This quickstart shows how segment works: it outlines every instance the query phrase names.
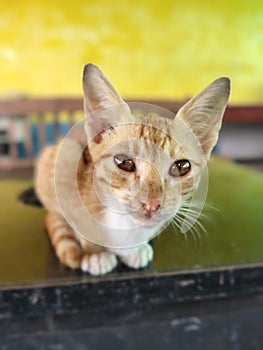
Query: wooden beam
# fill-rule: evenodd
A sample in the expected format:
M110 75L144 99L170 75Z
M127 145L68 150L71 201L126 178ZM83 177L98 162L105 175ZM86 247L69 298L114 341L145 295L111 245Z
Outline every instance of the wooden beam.
M26 115L32 113L47 113L45 112L58 113L64 111L70 113L83 110L83 102L82 98L74 97L54 97L50 98L26 98L17 100L11 99L0 99L0 116L10 116L10 117ZM224 122L243 123L243 122L252 123L263 123L263 104L257 105L229 105L225 114ZM142 102L160 106L173 112L176 113L180 107L184 104L185 101L180 101L160 99L143 99L129 98L126 102Z

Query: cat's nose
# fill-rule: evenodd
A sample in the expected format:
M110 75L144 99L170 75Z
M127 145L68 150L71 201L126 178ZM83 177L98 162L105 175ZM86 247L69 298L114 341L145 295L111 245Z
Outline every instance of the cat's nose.
M142 206L145 212L145 214L149 217L151 217L159 208L161 204L161 203L160 199L156 198L148 197L143 203L142 201Z

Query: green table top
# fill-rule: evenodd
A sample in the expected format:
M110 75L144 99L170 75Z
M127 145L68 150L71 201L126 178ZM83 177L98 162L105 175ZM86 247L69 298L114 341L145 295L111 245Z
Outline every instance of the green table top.
M169 269L186 267L191 268L201 266L227 265L263 262L263 174L246 167L239 165L218 158L212 160L209 165L209 188L207 200L208 208L203 209L210 219L202 221L207 231L207 236L203 233L200 240L196 241L190 234L187 241L182 234L175 234L169 226L164 233L155 239L155 253L154 268L158 270L161 269ZM217 210L213 210L209 204L215 206Z
M219 210L214 210L209 205L205 212L210 219L203 221L208 235L202 234L200 239L195 239L190 233L187 240L182 234L178 233L170 226L160 235L154 239L154 260L151 268L155 271L191 270L202 267L210 267L263 262L263 176L261 172L257 172L245 167L220 159L210 161L209 170L209 190L207 202L212 204ZM28 282L66 278L70 276L77 276L82 273L71 271L59 264L50 245L44 229L44 223L45 209L25 206L17 201L17 195L31 184L31 181L21 180L0 180L0 196L1 200L0 213L0 284Z

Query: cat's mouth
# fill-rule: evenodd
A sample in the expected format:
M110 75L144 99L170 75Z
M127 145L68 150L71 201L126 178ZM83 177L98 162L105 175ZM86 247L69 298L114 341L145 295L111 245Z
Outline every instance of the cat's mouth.
M163 209L158 207L158 209L154 210L146 210L145 206L140 204L140 205L135 206L130 203L118 203L118 207L112 208L110 210L121 216L130 223L134 223L135 227L141 226L152 227L156 226L156 225L169 220L170 216L164 214Z
M157 213L149 214L142 211L137 211L139 212L134 213L131 215L130 216L131 220L137 225L141 225L149 227L151 227L155 226L161 222L162 222L168 219L166 218L164 218L162 214L161 216L160 213Z

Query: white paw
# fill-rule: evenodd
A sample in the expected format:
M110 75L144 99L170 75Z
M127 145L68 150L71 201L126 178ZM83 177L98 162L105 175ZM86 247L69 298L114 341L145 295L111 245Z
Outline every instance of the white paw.
M132 268L138 269L141 268L146 267L153 258L153 250L151 246L147 243L138 247L131 251L128 255L120 256L121 261L126 265Z
M97 254L86 255L82 258L81 265L81 270L85 272L89 272L92 275L103 275L111 271L116 267L117 263L117 259L115 255L107 251L104 251Z

